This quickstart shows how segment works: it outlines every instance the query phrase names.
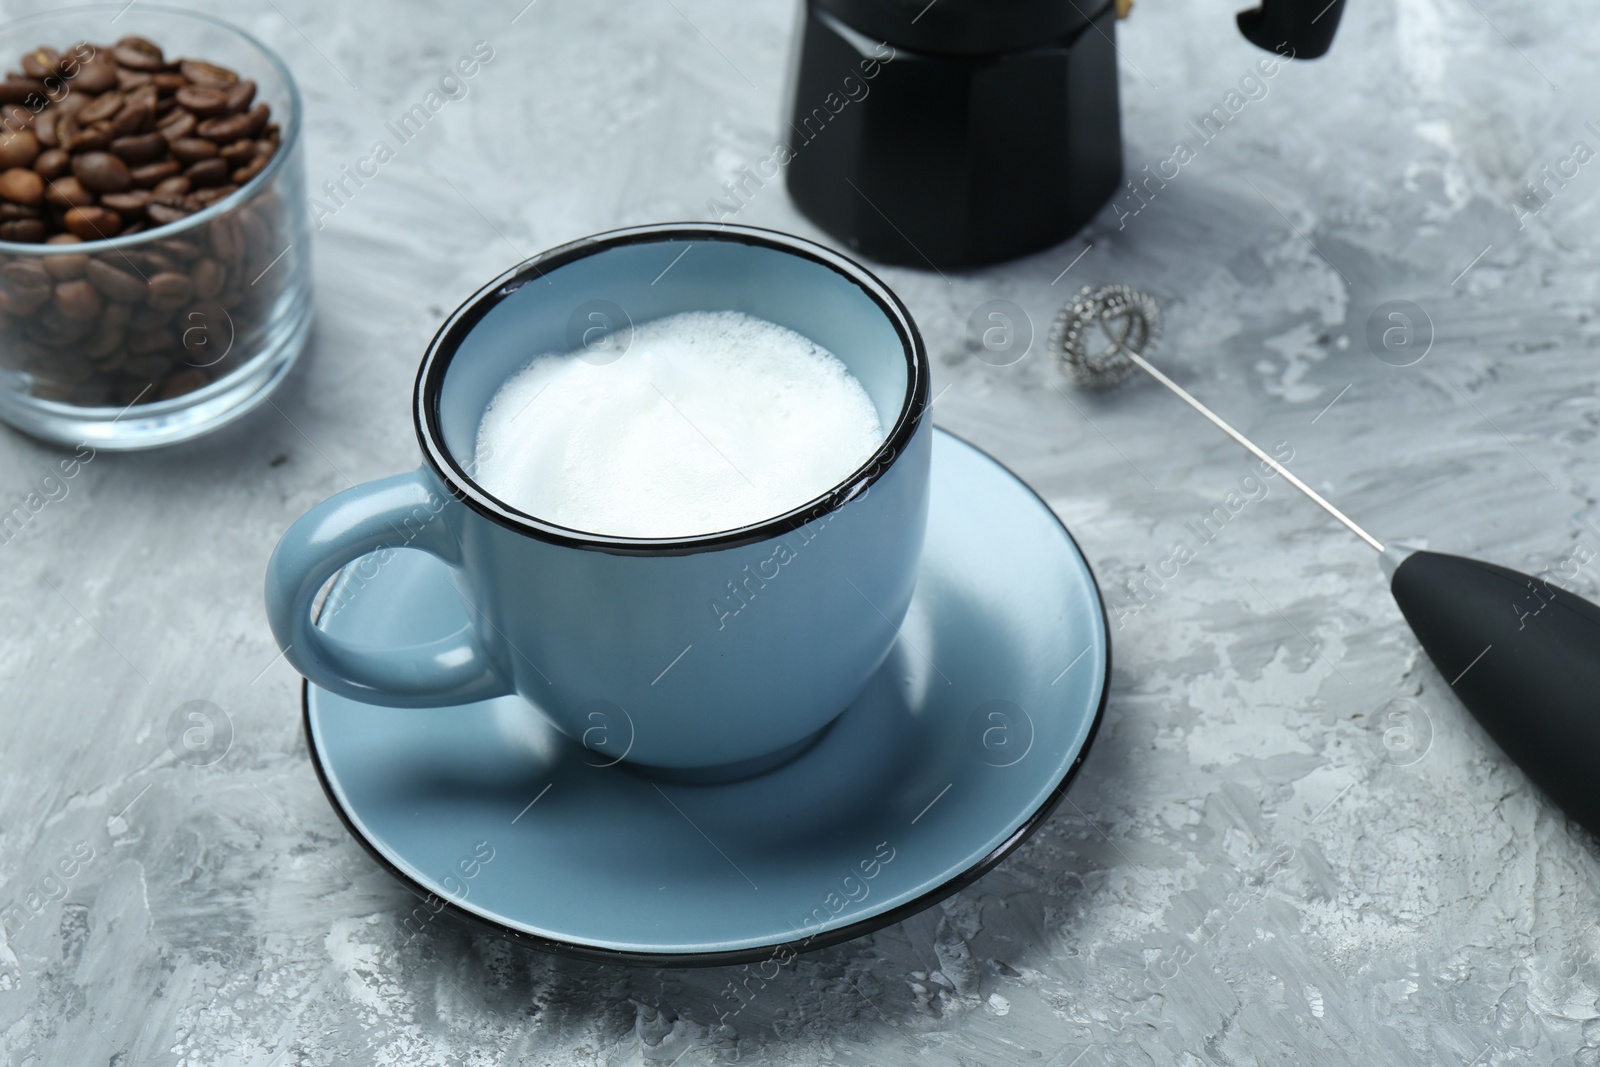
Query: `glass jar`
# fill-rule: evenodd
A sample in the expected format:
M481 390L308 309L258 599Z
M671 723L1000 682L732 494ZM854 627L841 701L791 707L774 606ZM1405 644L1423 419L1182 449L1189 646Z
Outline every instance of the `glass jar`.
M99 98L88 90L105 75L83 74L130 35L158 44L168 62L191 58L223 67L256 84L253 99L241 110L215 116L252 115L216 138L239 136L222 147L277 144L263 164L234 152L225 177L195 175L193 195L174 199L161 218L192 212L157 226L156 209L123 205L120 213L76 217L86 239L68 245L0 239L0 420L48 441L114 450L148 448L193 438L233 420L260 403L280 384L304 347L311 321L310 254L301 146L302 106L298 90L281 59L247 33L204 14L138 4L67 9L0 25L0 62L13 70L23 54L44 45L62 51L57 77L42 79L46 94L0 105L0 162L10 136L77 113L62 103L76 92L88 103ZM24 209L0 199L0 237L33 237ZM62 183L72 172L45 182L46 199L35 212L65 212L72 195ZM150 228L101 238L98 234L140 225ZM135 168L135 195L143 178Z

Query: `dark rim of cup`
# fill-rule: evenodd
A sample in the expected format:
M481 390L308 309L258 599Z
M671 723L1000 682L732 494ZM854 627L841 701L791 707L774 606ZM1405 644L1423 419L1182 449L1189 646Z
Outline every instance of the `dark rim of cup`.
M563 546L632 555L679 555L746 545L786 534L836 509L863 493L892 466L921 426L927 413L930 371L924 344L907 308L884 283L860 265L831 249L784 233L751 227L697 223L669 223L615 230L574 241L529 258L480 289L454 311L433 338L419 370L414 391L414 415L419 443L429 465L455 497L480 515L516 532ZM621 245L670 241L726 241L760 246L821 263L853 283L877 305L900 336L907 365L907 386L896 421L872 457L826 493L783 514L734 529L684 537L650 538L615 536L572 529L543 520L504 503L477 484L443 443L439 422L440 393L449 366L464 339L499 302L529 282L571 262Z

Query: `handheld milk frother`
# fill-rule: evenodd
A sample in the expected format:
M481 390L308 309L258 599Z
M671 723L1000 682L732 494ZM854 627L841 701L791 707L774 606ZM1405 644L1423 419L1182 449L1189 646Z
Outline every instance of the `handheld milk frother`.
M1600 753L1600 607L1546 581L1487 562L1445 554L1384 545L1144 358L1140 351L1159 334L1159 307L1151 297L1121 285L1084 289L1057 319L1051 342L1076 383L1089 388L1112 388L1143 370L1288 481L1374 549L1390 579L1390 591L1426 653L1461 700L1507 754L1572 817L1592 832L1600 833L1600 784L1594 769ZM1086 332L1091 325L1103 329L1111 346L1090 354Z

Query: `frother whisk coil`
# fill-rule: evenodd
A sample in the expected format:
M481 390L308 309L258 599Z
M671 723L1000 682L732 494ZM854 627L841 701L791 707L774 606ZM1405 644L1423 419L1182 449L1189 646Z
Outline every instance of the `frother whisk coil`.
M1106 285L1098 288L1084 287L1073 301L1062 309L1052 328L1051 345L1076 384L1085 388L1110 389L1122 384L1138 373L1139 369L1129 355L1140 355L1160 336L1161 314L1159 304L1149 295L1124 285ZM1095 341L1095 326L1107 343L1106 347L1090 350Z

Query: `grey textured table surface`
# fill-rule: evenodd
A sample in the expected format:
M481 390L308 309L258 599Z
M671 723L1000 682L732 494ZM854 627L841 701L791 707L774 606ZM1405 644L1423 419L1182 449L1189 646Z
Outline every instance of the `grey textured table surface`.
M1150 1064L1600 1062L1595 844L1532 791L1457 704L1392 607L1369 551L1277 481L1202 545L1186 525L1225 501L1253 469L1245 456L1152 385L1101 398L1068 392L1040 348L1006 369L977 359L965 323L984 300L1014 300L1039 330L1079 284L1121 281L1154 291L1168 310L1162 364L1261 442L1292 448L1297 471L1375 529L1536 571L1597 549L1596 232L1600 166L1572 161L1599 147L1593 20L1578 0L1353 0L1332 56L1247 85L1228 124L1139 213L1108 208L1081 237L1033 258L975 273L883 270L917 315L934 358L939 422L985 447L1029 479L1076 532L1114 604L1116 671L1105 725L1068 802L1016 856L945 904L863 940L800 958L721 1030L715 1028L727 972L643 970L565 962L443 923L406 945L390 922L412 899L347 836L316 784L300 732L298 679L277 655L259 605L263 563L292 518L339 488L415 464L407 401L418 356L443 315L485 279L541 247L623 224L707 216L724 180L772 151L793 4L726 0L512 1L463 7L271 0L218 10L282 50L306 91L311 186L339 176L476 41L493 46L491 63L316 233L317 328L306 360L272 405L204 442L155 454L98 457L17 537L0 547L5 708L0 775L0 907L21 907L0 944L0 1058L14 1064L697 1064L715 1062ZM1219 2L1142 4L1120 33L1128 169L1158 165L1258 62ZM191 767L168 746L169 720L192 699L220 707L232 740L217 763ZM1426 358L1394 368L1368 348L1368 317L1388 300L1415 301ZM0 433L0 508L25 498L57 456L16 434ZM815 236L775 182L755 193L738 220ZM1195 550L1173 577L1150 579L1181 539ZM1513 206L1547 165L1546 203ZM1567 583L1589 597L1600 591L1592 562Z

